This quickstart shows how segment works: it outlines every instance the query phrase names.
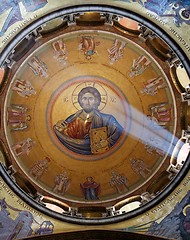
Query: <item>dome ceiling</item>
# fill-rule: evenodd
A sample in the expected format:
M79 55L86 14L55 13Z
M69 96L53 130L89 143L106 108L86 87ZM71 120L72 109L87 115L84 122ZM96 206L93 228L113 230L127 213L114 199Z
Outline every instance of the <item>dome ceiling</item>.
M27 180L40 196L58 200L70 207L102 206L108 208L123 202L135 202L137 207L141 206L157 196L177 174L183 165L181 154L186 154L186 127L188 107L185 101L185 97L181 97L180 88L185 91L184 84L180 79L186 73L179 59L165 42L158 38L154 33L137 22L126 18L115 18L112 25L102 23L99 13L90 15L86 13L79 16L76 25L69 25L65 28L65 23L55 20L48 23L40 30L41 34L28 52L11 66L11 71L2 93L4 101L2 105L4 114L2 135L4 144L10 158L9 162L17 177L17 173ZM50 31L59 27L58 31Z

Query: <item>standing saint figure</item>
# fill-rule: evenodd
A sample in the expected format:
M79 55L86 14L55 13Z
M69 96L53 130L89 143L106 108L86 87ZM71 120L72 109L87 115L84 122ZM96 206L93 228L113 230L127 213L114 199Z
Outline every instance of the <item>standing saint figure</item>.
M47 70L47 65L41 60L36 56L32 57L30 61L29 60L28 64L30 68L33 72L36 75L40 77L48 78L46 77L48 77Z
M84 52L84 56L85 55L87 60L90 60L92 55L94 55L96 53L95 48L96 44L94 38L95 37L89 36L83 36L81 42L80 46L79 44L79 49L80 49Z
M55 184L53 190L53 192L64 195L68 189L70 185L71 180L68 177L66 172L63 172L63 173L56 175L55 180Z
M82 109L78 111L70 116L65 120L61 120L56 123L53 127L55 133L60 142L66 147L72 151L80 154L87 155L98 154L103 153L109 150L119 139L123 131L122 127L112 115L102 113L98 110L101 100L101 96L98 90L93 87L89 86L84 88L79 92L78 97L78 101Z
M130 70L129 77L138 76L142 74L151 63L151 61L145 56L143 55L141 56L136 59L134 59Z
M116 188L114 189L118 192L116 193L120 193L124 192L129 189L127 185L127 183L128 179L124 176L126 175L122 175L114 171L113 170L112 175L110 181L110 183L109 181L111 187Z
M57 41L52 43L52 46L54 50L54 55L58 62L62 62L62 63L66 64L67 56L67 52L66 45L63 41L63 39L62 41L61 39Z
M29 172L34 178L36 180L40 179L44 173L46 173L48 169L50 160L49 157L45 157L44 159L36 161L36 162L30 170Z
M144 161L140 159L132 159L130 160L131 164L131 167L132 169L135 173L140 175L141 177L146 178L149 173L150 175L151 171L146 165Z
M27 106L21 105L11 105L11 107L8 107L7 110L7 124L10 125L11 131L21 131L27 129L29 125L29 121L31 120L31 116L29 115L28 114L29 108Z
M16 155L16 156L25 155L23 154L29 155L30 152L36 143L36 142L31 139L32 138L28 138L24 140L16 143L17 144L12 145L12 148Z
M99 197L98 196L100 192L100 184L95 182L93 178L94 177L87 177L85 182L80 184L81 189L84 195L86 200L99 200Z
M14 84L12 88L12 90L17 92L20 96L27 98L28 98L32 95L35 95L36 93L35 89L34 88L30 82L31 81L25 80L21 80L17 79Z

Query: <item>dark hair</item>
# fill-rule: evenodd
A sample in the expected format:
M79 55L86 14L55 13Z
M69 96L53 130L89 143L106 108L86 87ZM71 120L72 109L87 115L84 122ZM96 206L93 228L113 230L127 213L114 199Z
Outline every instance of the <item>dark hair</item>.
M95 98L96 104L96 109L100 104L101 100L101 96L99 92L96 88L92 87L88 86L90 87L86 87L81 90L78 95L78 101L81 107L83 106L81 104L82 96L87 93L91 93Z

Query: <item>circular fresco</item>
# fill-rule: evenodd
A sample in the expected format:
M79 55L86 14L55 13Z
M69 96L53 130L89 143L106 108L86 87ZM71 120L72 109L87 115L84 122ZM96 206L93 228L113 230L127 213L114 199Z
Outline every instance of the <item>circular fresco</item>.
M104 31L89 31L81 30L55 38L37 48L18 68L7 91L4 107L5 120L4 125L8 144L14 158L14 164L26 175L39 191L73 203L107 203L130 195L135 192L140 192L140 188L151 182L151 178L159 171L160 167L168 161L177 140L175 136L177 116L176 104L169 80L159 64L147 51L132 41L117 34Z
M87 159L89 160L100 159L117 149L129 130L130 120L128 106L127 102L124 96L115 85L107 80L93 76L80 76L65 83L58 88L50 99L47 110L47 122L49 133L53 141L59 148L59 149L73 157L83 160ZM119 112L119 123L116 118Z

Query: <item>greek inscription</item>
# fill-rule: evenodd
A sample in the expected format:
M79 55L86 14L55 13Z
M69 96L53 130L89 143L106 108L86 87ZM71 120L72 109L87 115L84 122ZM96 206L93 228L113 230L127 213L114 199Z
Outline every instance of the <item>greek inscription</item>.
M15 195L9 188L1 179L0 181L0 187L1 191L4 190L8 193L8 195L12 197L13 198L15 198Z
M156 15L149 12L146 12L146 13L150 18L154 19L160 23L160 24L165 25L166 25L166 22L161 19Z
M63 100L63 102L68 102L69 100L69 98L68 97L64 97Z
M25 209L29 211L35 215L41 217L42 217L42 214L37 211L33 209L25 203L20 199L17 199L17 203Z
M187 186L187 185L190 181L190 177L189 175L185 181L184 180L183 186Z
M116 97L110 96L110 102L115 103L116 103Z
M175 199L182 191L182 189L180 188L176 190L173 195L169 197L159 205L152 210L151 209L151 213L155 213L159 211L165 206Z
M38 17L39 16L35 15L33 17L26 19L21 23L14 29L12 29L14 30L10 33L3 39L2 44L6 44L7 41L20 30L26 25L34 19Z
M190 53L190 47L186 41L182 38L176 30L171 27L169 29L172 34L177 38L180 43L184 46L188 53Z

